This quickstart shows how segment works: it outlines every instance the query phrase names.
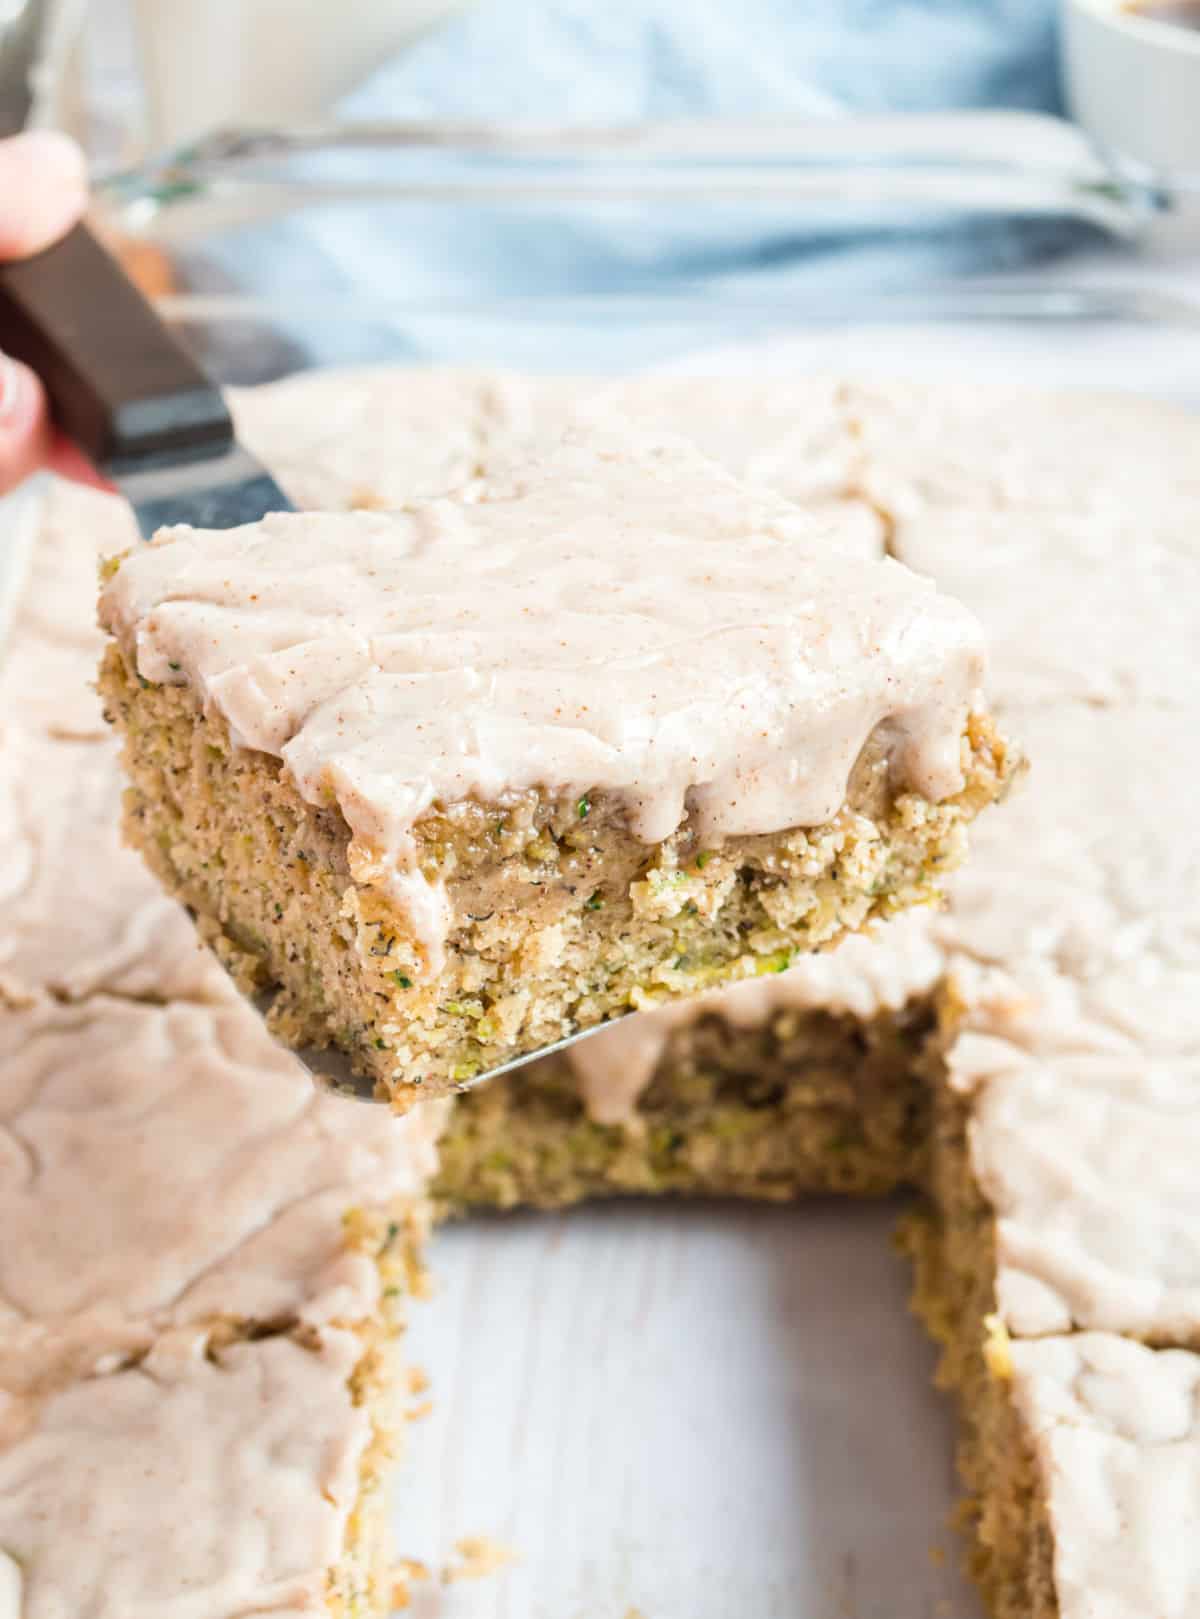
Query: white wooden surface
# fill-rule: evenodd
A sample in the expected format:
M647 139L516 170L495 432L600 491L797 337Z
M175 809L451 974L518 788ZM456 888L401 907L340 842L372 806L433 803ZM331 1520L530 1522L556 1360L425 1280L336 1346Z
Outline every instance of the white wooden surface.
M410 1619L735 1619L977 1619L980 1609L956 1570L961 1547L945 1523L956 1497L950 1405L930 1387L933 1352L905 1309L908 1270L889 1247L897 1209L832 1201L791 1208L635 1204L483 1221L438 1233L431 1250L438 1296L416 1310L410 1347L432 1379L433 1412L415 1428L394 1501L399 1547L438 1569L460 1536L486 1534L506 1543L521 1560L514 1568L473 1583L417 1586Z

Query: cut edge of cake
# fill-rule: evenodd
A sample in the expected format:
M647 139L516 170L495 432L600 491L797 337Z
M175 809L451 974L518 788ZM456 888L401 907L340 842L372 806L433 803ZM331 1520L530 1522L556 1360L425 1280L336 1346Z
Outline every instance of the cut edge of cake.
M889 791L880 779L880 753L869 745L852 777L847 806L827 825L776 835L727 840L710 849L688 832L648 847L624 829L619 806L597 793L559 801L538 793L510 794L499 804L463 803L418 824L431 866L445 868L444 901L453 922L441 971L423 974L406 921L377 882L356 880L351 832L334 805L320 810L299 797L278 759L234 744L221 717L200 712L187 688L141 686L115 646L108 651L101 683L109 710L124 734L126 833L165 888L195 912L202 933L244 991L279 990L271 1014L272 1031L292 1047L337 1046L400 1108L469 1083L483 1072L625 1013L789 968L806 953L912 906L939 904L945 878L963 858L967 827L978 811L1002 797L1020 764L988 719L972 715L962 746L964 789L940 804Z

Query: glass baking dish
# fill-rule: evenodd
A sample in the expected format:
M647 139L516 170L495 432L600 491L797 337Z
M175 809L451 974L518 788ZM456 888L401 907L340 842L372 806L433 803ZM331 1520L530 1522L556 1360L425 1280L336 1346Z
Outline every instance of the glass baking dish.
M610 130L547 130L425 125L334 126L310 131L225 131L139 168L101 179L100 206L135 270L179 334L220 381L251 384L319 363L457 364L610 373L677 364L750 343L764 365L1006 375L1080 385L1113 379L1182 397L1194 396L1200 302L1184 274L1172 273L1180 236L1200 229L1186 202L1099 159L1069 124L1032 114L980 113L783 126L679 125Z
M432 1376L432 1415L412 1430L395 1490L397 1549L436 1570L461 1536L492 1536L518 1559L474 1590L415 1584L410 1619L725 1619L733 1612L769 1619L926 1619L938 1613L971 1619L982 1611L957 1572L958 1546L943 1527L956 1504L951 1409L930 1388L934 1351L904 1312L906 1277L887 1252L895 1208L820 1204L790 1209L624 1206L465 1224L436 1235L432 1257L438 1304L416 1310L409 1349ZM236 146L115 180L105 189L109 226L176 331L222 382L257 383L319 364L450 364L601 373L670 368L704 376L825 372L1127 388L1200 405L1200 313L1154 250L1152 229L1121 233L1122 247L1085 241L1076 255L1004 272L1004 231L994 232L995 258L966 273L895 277L887 286L856 286L832 250L800 288L745 276L730 284L656 286L648 275L607 290L591 283L584 260L530 287L508 272L503 285L439 288L326 274L330 237L363 229L364 208L387 239L428 227L434 210L506 241L522 211L554 217L570 200L522 183L509 154L488 154L508 189L503 201L427 185L420 196L371 194L337 173L330 142L314 150L331 164L318 189L248 178ZM644 169L611 198L584 206L621 211L630 227L662 229L662 208L696 209L697 193L648 199ZM728 200L736 201L740 158L724 163ZM762 222L764 197L750 188L740 202ZM793 225L806 200L774 196Z

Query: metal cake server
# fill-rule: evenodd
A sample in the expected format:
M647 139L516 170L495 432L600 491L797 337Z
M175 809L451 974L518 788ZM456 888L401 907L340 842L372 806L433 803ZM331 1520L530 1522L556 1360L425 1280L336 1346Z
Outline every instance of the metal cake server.
M387 1099L376 1096L372 1079L354 1072L345 1054L335 1047L287 1047L316 1079L341 1094L369 1103ZM454 1090L462 1092L519 1069L535 1060L561 1051L635 1013L629 1012L566 1036L559 1040L517 1056L456 1084ZM252 1005L266 1019L279 993L279 989L271 989L249 997Z
M219 529L256 521L270 512L291 508L272 476L236 441L233 424L221 392L198 367L87 226L81 223L57 244L25 260L0 266L0 349L36 370L46 388L59 426L130 501L143 537L172 522Z

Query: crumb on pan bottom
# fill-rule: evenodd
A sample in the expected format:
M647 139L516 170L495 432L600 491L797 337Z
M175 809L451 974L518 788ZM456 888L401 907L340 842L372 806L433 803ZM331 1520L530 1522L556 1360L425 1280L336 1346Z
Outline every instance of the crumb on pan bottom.
M938 806L890 787L886 738L872 738L855 767L845 808L820 828L729 840L714 851L697 846L686 828L665 843L647 846L630 836L617 801L599 794L567 803L528 791L489 806L469 800L421 818L416 827L422 873L443 888L450 918L445 968L432 975L406 919L383 889L351 876L351 834L337 807L317 808L302 800L276 758L232 746L224 723L201 714L188 688L141 683L112 646L100 676L107 711L124 733L127 776L126 830L166 888L194 909L203 932L246 987L281 986L272 1016L275 1032L291 1045L337 1046L399 1106L468 1082L480 1072L622 1013L759 973L783 971L798 954L825 947L876 918L940 898L939 882L962 859L968 821L1003 792L1016 762L985 716L973 716L962 742L965 789Z

